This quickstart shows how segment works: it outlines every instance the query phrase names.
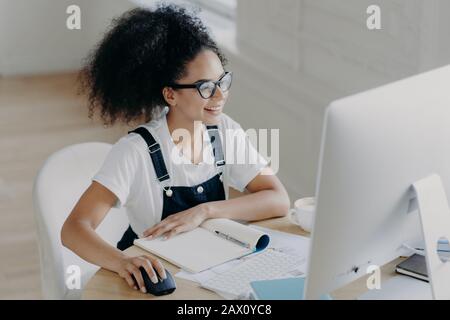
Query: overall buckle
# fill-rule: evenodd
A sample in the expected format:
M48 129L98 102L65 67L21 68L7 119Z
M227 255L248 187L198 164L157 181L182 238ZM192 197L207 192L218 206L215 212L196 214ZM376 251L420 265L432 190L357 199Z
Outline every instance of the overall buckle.
M161 150L160 146L156 141L155 143L151 145L148 147L148 151L152 154Z

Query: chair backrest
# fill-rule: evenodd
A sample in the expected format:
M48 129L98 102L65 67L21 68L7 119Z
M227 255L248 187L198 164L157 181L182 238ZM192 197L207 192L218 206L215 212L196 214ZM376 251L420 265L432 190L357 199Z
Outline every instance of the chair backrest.
M87 262L62 245L60 235L62 225L80 197L90 184L92 178L99 169L111 148L110 144L95 142L89 142L66 147L52 154L45 162L36 177L33 189L33 201L38 234L38 239L41 271L42 291L45 299L75 299L81 297L81 290L85 284L96 271L98 267ZM112 208L104 220L96 230L99 235L111 244L115 246L128 225L128 219L125 210ZM78 266L81 271L81 289L67 289L66 281L78 269L67 268L73 265Z

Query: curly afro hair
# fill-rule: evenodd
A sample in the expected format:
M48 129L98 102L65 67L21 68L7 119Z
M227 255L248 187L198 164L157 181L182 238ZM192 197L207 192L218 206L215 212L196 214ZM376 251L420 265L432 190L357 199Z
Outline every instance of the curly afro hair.
M199 18L187 12L185 8L174 5L159 4L154 10L138 8L127 12L112 22L111 28L100 43L88 57L84 68L81 73L81 91L87 94L89 105L89 115L90 119L98 110L105 125L112 125L117 121L128 124L133 121L140 120L150 121L155 111L159 110L167 104L162 94L162 90L165 86L178 80L186 75L186 65L195 58L197 54L204 50L210 50L216 53L224 66L228 62Z

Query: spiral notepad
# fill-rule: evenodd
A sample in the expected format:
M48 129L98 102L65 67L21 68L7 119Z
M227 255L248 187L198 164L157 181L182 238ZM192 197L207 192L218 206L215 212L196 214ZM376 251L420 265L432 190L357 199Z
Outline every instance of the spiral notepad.
M134 244L164 259L189 272L197 273L226 262L266 248L269 243L269 236L261 231L234 221L227 219L210 219L205 221L202 225L191 231L179 234L167 240L163 240L160 238L151 240L141 239L135 239Z

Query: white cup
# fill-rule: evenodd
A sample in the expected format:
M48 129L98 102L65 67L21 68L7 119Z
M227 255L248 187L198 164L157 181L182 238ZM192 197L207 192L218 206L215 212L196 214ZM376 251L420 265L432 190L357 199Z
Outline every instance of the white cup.
M311 232L313 222L314 218L315 208L315 197L307 197L299 199L294 202L294 208L289 210L288 219L293 223L300 226L304 231Z

